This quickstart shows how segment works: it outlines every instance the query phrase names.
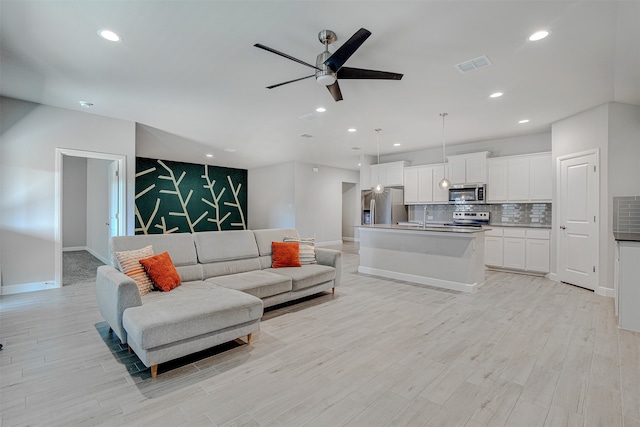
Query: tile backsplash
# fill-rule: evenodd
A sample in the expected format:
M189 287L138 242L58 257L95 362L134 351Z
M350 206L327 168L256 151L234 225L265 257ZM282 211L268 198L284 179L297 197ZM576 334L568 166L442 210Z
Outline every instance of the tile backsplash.
M496 224L500 223L527 226L527 225L546 226L551 227L552 215L552 207L551 203L506 203L502 204L478 205L427 205L427 221L436 222L452 222L453 211L490 211L491 223ZM422 221L424 216L424 205L413 205L409 207L409 221Z
M634 233L640 233L640 196L629 196L627 197L613 197L613 232Z

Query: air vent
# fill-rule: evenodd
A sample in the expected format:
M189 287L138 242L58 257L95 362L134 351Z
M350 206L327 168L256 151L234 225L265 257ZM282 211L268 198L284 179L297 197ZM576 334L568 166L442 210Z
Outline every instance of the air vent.
M313 135L305 133L306 134L301 134L300 137L305 138L312 138L313 136Z
M308 114L300 117L299 118L304 120L311 121L316 120L316 116L312 114Z
M351 147L351 150L355 150L358 151L356 150L361 150L361 147L353 146L355 147Z
M461 73L465 73L474 70L488 66L492 64L488 57L486 55L476 58L460 63L455 66Z

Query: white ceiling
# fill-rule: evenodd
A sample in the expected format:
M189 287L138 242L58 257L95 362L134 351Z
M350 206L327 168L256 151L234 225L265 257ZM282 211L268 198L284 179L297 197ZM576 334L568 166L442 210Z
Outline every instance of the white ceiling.
M292 160L355 169L360 154L376 154L376 128L380 128L381 155L439 147L442 143L442 123L438 113L448 112L446 127L447 143L454 144L548 131L553 122L608 101L640 104L640 1L632 1L112 1L0 1L1 25L0 93L5 96L137 122L149 133L174 134L176 159L248 169ZM327 90L311 78L270 90L266 86L311 74L311 69L252 46L258 42L313 64L323 48L316 38L321 29L331 29L339 35L332 52L361 27L373 34L347 62L346 66L404 73L402 81L344 80L339 83L345 100L335 103ZM464 74L455 69L455 64L487 54L493 65ZM96 36L100 28L109 28L122 36L122 42L112 44ZM544 27L552 32L547 39L534 43L526 40L531 33ZM95 106L89 110L79 107L79 100L91 101ZM504 91L502 98L489 99L490 92ZM319 105L328 108L324 114L314 112ZM203 157L208 151L216 155L213 161ZM526 125L516 123L523 118L531 119ZM312 113L314 121L299 118ZM356 133L347 133L348 127L358 128Z

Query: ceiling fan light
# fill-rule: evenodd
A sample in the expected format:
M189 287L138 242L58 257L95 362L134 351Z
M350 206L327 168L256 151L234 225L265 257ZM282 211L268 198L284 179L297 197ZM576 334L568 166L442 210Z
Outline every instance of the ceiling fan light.
M329 74L324 74L322 75L318 75L316 79L317 82L325 86L329 86L335 83L337 78L333 75Z

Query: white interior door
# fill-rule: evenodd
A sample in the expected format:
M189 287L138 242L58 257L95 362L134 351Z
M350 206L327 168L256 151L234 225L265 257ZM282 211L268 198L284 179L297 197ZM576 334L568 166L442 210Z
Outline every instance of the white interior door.
M119 165L117 161L112 161L109 165L109 206L108 239L119 234L119 204L120 199L119 188ZM104 253L109 253L108 251Z
M559 222L558 239L558 255L559 277L561 281L589 289L595 290L597 283L596 273L598 262L598 239L596 219L598 210L597 157L595 153L559 158L560 174L558 192L558 218Z

